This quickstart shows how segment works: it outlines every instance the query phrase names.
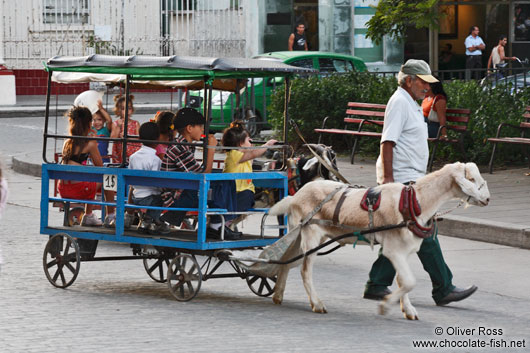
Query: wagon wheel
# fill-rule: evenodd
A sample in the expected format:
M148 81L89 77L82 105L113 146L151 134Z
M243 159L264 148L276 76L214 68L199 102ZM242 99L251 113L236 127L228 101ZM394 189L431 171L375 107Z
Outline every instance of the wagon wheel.
M157 248L158 257L154 258L144 258L143 261L144 267L146 271L150 278L157 282L162 283L166 283L167 279L166 275L168 270L171 258L175 256L175 252L167 254L163 251L159 251Z
M68 219L68 223L70 227L81 224L81 220L84 214L84 208L82 207L75 207L69 210Z
M200 289L202 281L202 274L199 265L194 257L184 254L180 254L173 259L169 265L167 279L168 277L168 286L170 291L178 301L188 301L194 298L198 293Z
M263 297L267 297L274 293L275 286L277 278L277 276L271 277L264 277L250 273L248 273L246 279L247 284L252 292L259 296Z
M80 267L80 251L76 240L67 234L63 233L58 233L49 239L46 245L43 256L43 265L46 276L50 283L56 287L61 288L65 288L69 286L74 282L78 275Z

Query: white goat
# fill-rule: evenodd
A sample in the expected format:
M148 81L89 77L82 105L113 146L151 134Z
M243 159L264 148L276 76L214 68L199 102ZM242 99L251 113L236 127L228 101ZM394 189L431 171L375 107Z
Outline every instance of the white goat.
M442 204L448 200L458 198L470 204L484 206L488 204L490 195L487 185L474 163L453 163L421 178L413 185L421 208L421 214L417 220L422 227L432 218ZM407 261L408 257L419 250L423 238L416 236L406 227L374 233L375 239L383 247L383 253L392 263L397 273L398 289L381 301L379 308L380 315L388 311L388 303L393 303L400 299L402 311L407 319L418 319L417 311L412 305L407 295L414 287L416 281ZM343 184L326 180L319 180L307 184L294 195L283 199L270 210L269 214L274 215L289 214L289 228L292 229L327 196ZM373 213L373 226L395 225L405 221L399 210L399 205L403 184L391 183L376 187L376 191L381 191L381 203L379 209ZM369 227L369 213L361 209L360 203L366 189L350 189L341 207L338 219L338 223L365 229ZM319 224L306 224L301 231L300 251L305 252L316 247L329 238L349 232L337 227ZM327 313L326 308L317 295L312 282L312 271L314 255L304 257L301 272L304 285L309 297L312 310L319 313ZM278 274L273 300L277 304L281 304L289 269L297 264L282 266ZM342 192L337 192L329 202L325 203L314 219L331 220ZM357 238L351 237L338 241L342 245L354 243Z

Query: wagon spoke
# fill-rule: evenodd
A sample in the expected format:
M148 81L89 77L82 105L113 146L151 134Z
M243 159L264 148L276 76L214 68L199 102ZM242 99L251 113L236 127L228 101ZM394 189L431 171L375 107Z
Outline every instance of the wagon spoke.
M188 287L189 292L192 293L194 292L194 290L192 282L186 282Z
M163 269L162 263L163 263L161 259L159 259L156 263L158 267L159 271L159 274L161 281L164 277L164 272L163 274L164 267Z
M156 261L147 271L149 275L151 273L157 268L155 267L159 266L159 264L160 260Z
M192 276L196 268L197 268L195 264L193 264L193 265L190 269L190 270L186 272L186 274Z
M258 291L261 293L262 291L263 293L264 285L266 283L266 279L264 278L263 277L260 283Z
M252 276L248 281L249 285L255 284L253 283L261 277L258 276Z
M180 292L181 298L185 298L184 286L183 285L185 283L182 283L182 285L181 284L179 288Z
M58 277L59 277L60 271L61 273L60 266L57 267L59 268L57 268L55 273L52 279L53 279L54 282L56 282Z
M50 268L57 265L57 261L58 260L54 259L53 260L47 263L46 266L48 268Z
M62 269L61 267L60 274L61 280L64 287L66 285L66 281L63 270Z
M263 283L267 289L269 291L273 291L273 288L271 288L270 284L269 284L267 279L265 279L264 278Z
M71 245L71 240L69 239L67 239L67 241L64 251L63 257L66 258L67 258L69 254L69 250Z
M75 268L68 262L66 262L65 265L72 273L73 275L76 271Z
M182 261L179 267L182 269L185 269L187 261L187 259L188 258L184 257L183 256Z

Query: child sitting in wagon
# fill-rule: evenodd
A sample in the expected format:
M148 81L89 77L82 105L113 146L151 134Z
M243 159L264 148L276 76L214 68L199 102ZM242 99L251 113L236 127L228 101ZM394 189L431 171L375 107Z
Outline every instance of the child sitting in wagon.
M267 151L266 147L274 145L277 141L272 138L263 145L264 148L256 149L233 149L226 152L225 164L223 172L228 173L248 173L253 171L252 166L252 160L263 155ZM250 137L250 133L246 130L242 122L236 121L231 123L229 128L225 129L222 138L222 145L226 147L252 147L252 141ZM255 187L250 178L246 180L236 180L236 187L237 211L240 212L246 211L254 206L254 201Z
M140 140L145 140L154 141L150 143L143 142L142 147L129 157L129 169L134 169L156 171L160 170L161 162L160 158L156 154L157 141L160 135L158 125L153 122L146 122L140 126L139 133ZM148 186L134 185L132 188L132 203L136 205L149 206L156 206L161 207L163 203L161 195L161 189L156 187ZM161 211L149 209L143 214L142 219L138 226L139 230L147 233L156 234L167 234L170 230L168 225L164 222L160 220Z

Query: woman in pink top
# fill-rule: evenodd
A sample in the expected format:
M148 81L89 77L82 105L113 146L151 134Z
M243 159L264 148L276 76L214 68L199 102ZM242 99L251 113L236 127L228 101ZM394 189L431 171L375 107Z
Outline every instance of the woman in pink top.
M111 138L122 138L124 135L125 111L126 111L125 104L125 96L119 95L114 96L115 106L114 113L120 118L113 123ZM134 108L133 104L134 96L130 94L130 98L128 110L127 136L138 136L140 126L139 122L130 118L134 112ZM112 150L113 163L122 163L122 142L114 142ZM126 157L128 157L141 148L141 143L127 143Z
M156 114L154 121L159 126L160 134L159 141L171 141L175 139L175 133L174 124L175 114L170 111L163 111ZM156 148L156 152L157 156L161 159L165 156L168 145L166 144L158 144Z

